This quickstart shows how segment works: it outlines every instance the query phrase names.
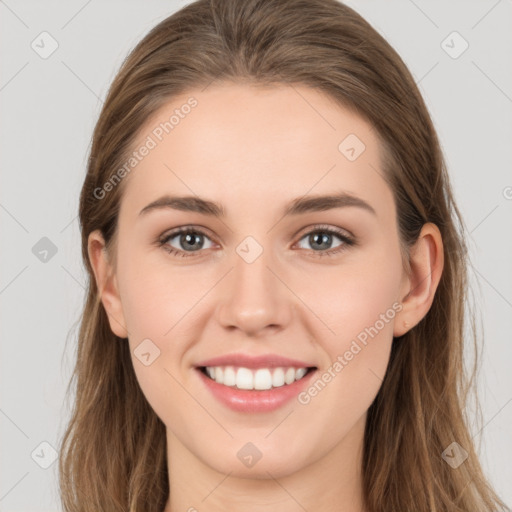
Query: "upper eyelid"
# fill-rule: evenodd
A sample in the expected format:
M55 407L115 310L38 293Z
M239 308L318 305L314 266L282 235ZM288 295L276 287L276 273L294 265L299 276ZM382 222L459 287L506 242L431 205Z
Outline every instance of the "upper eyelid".
M337 227L326 224L313 224L301 229L294 234L294 238L300 234L301 234L301 238L306 235L312 232L325 230L333 233L339 236L345 236L348 238L356 238L351 232L344 228Z
M211 239L215 237L210 234L211 232L206 228L197 226L182 226L184 227L175 228L165 232L159 237L160 241L168 240L169 238L173 238L178 235L183 233L190 232L202 234L207 236Z

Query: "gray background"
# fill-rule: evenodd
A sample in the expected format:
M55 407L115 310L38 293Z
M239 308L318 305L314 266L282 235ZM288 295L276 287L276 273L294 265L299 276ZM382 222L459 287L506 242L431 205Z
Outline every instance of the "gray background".
M58 511L57 462L52 462L52 448L57 448L68 418L69 408L63 397L71 373L78 320L84 295L85 272L81 263L77 207L92 131L108 87L126 54L155 24L188 2L154 0L149 2L81 0L50 2L0 0L0 36L2 52L0 85L1 121L1 164L0 219L2 234L0 269L1 345L1 401L0 408L1 450L0 511ZM485 338L478 384L483 408L483 430L473 429L474 439L481 444L481 461L492 483L510 507L512 500L512 403L512 337L512 281L511 277L512 227L511 123L512 91L512 4L510 0L460 1L393 0L387 1L347 1L391 42L410 68L426 100L442 142L458 202L468 227L473 265L470 276ZM58 42L58 49L45 60L31 47L32 41L48 50L51 40L40 35L45 30ZM41 261L44 236L50 240L58 252ZM462 49L463 40L451 37L442 47L442 42L455 30L469 43L469 48L457 58L452 57Z

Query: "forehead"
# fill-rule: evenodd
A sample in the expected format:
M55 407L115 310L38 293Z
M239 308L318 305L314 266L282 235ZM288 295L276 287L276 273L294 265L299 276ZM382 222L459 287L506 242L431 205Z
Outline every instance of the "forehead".
M372 126L360 117L317 90L303 86L278 85L270 87L230 84L216 84L202 90L194 90L175 97L158 110L141 128L134 146L135 152L144 146L149 147L130 173L123 203L138 211L164 193L175 193L205 196L226 203L228 216L230 205L248 209L264 202L267 206L308 194L317 194L343 190L377 203L391 199L391 193L382 177L380 144Z

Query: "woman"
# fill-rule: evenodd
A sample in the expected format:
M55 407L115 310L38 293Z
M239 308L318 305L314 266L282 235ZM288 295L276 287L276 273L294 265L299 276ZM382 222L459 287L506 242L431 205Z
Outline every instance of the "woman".
M334 0L240 1L198 0L161 22L131 52L112 84L94 132L87 173L80 199L82 253L90 278L77 353L75 410L62 444L60 463L62 500L65 511L269 510L380 511L489 511L506 508L484 477L463 413L470 381L463 372L464 310L467 290L465 234L432 121L410 72L390 45L352 9Z

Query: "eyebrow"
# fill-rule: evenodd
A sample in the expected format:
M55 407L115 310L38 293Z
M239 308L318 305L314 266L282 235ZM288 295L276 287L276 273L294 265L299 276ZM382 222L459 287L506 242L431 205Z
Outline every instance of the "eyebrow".
M296 198L286 205L282 216L297 215L312 212L316 212L345 207L357 207L365 210L377 216L375 209L369 204L361 198L345 192L342 192L337 194L327 195L305 196L300 198ZM139 216L147 215L149 212L164 209L172 209L189 212L194 212L218 218L225 218L225 210L221 204L195 196L175 196L165 195L145 206L139 213Z

